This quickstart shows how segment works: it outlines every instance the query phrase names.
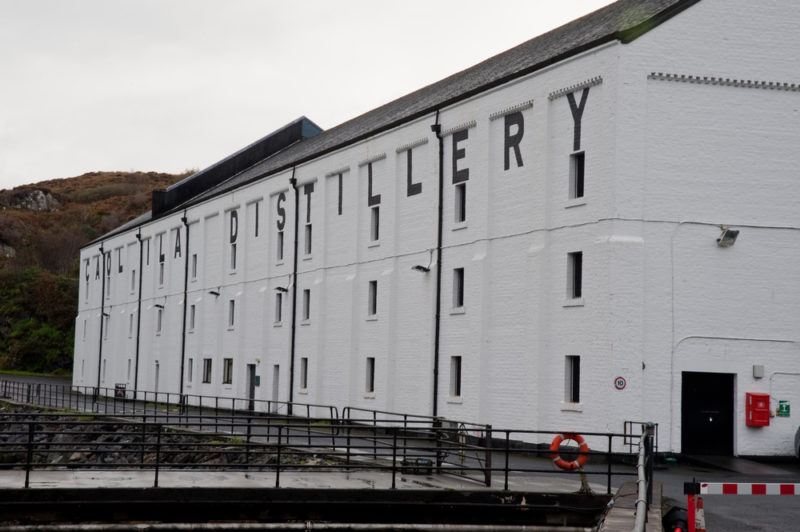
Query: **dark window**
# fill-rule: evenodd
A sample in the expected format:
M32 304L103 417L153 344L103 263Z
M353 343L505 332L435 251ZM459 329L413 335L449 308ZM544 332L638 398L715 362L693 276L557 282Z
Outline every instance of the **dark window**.
M565 402L572 403L580 403L580 356L566 356L566 367L565 398Z
M372 280L374 281L369 281L368 294L368 315L373 316L377 314L377 280Z
M371 208L370 240L373 242L378 241L380 237L380 215L379 206L375 206Z
M312 252L312 224L308 223L305 226L305 254L309 256Z
M279 324L282 320L282 307L283 293L277 292L275 300L275 315L274 322Z
M461 380L462 360L461 356L451 356L450 373L451 373L450 384L450 395L453 397L461 397Z
M281 262L284 258L284 231L278 231L277 238L277 260Z
M233 368L233 358L223 358L223 379L222 384L232 384Z
M573 252L568 254L568 298L575 299L582 297L582 252Z
M584 180L585 158L585 153L583 152L572 153L570 157L570 191L569 196L571 199L584 197Z
M235 323L235 300L229 300L229 313L228 326L230 327L234 327Z
M308 358L302 356L301 360L300 375L300 388L304 390L308 388Z
M460 308L464 306L464 268L455 268L453 271L453 308Z
M203 361L203 383L210 383L212 374L212 358L204 358Z
M466 221L466 183L463 182L455 185L455 216L454 220L458 223Z
M374 393L375 389L375 357L367 357L366 362L366 382L365 391L368 393Z
M310 320L310 303L311 305L310 296L310 289L303 289L303 303L302 312L303 320Z

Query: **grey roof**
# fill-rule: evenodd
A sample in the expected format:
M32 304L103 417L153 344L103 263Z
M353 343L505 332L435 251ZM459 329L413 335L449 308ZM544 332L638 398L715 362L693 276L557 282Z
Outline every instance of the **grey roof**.
M202 201L266 176L286 169L435 111L436 110L610 41L630 42L701 0L620 0L614 3L523 43L473 66L361 115L315 136L298 142L284 150L270 156L189 200L181 208ZM142 223L147 220L140 217L116 230L115 233Z

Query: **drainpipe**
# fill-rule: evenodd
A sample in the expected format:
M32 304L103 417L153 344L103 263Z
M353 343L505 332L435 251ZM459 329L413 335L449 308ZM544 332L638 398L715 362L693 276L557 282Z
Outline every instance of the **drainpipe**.
M439 122L439 112L437 109L435 117L435 122L431 127L438 140L438 156L439 164L438 187L438 207L437 230L436 265L436 291L435 314L434 347L433 391L432 414L435 418L438 414L438 397L441 319L441 289L442 267L443 221L444 168L444 140L441 134L441 126Z
M188 277L189 269L190 247L189 223L186 210L184 210L184 214L181 220L184 224L186 237L185 244L185 248L183 300L183 317L181 343L180 381L179 389L180 399L180 404L183 406L185 402L184 397L185 352L186 342L187 315L188 301Z
M292 415L292 408L294 389L294 374L295 362L296 340L296 313L297 291L297 268L299 217L299 190L295 176L296 167L293 167L290 182L294 190L295 203L294 208L294 232L293 255L292 290L292 318L291 323L289 385L289 403L287 409L289 415Z
M99 390L101 381L102 354L103 348L103 340L105 316L104 304L105 296L106 261L106 255L102 242L99 250L102 257L101 282L101 310L100 323L99 340L98 359L97 382L95 392L95 397L99 394Z
M137 233L136 237L139 243L139 266L138 270L139 274L139 278L137 306L137 325L136 336L134 386L134 400L137 400L138 388L138 377L140 346L141 320L142 285L143 273L143 241L140 228Z

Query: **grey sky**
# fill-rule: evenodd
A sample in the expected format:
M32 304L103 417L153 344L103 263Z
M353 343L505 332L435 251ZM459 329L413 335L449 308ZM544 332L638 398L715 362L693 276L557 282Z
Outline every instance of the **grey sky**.
M288 2L265 0L0 0L0 188L98 170L178 171L206 166L303 114L326 129L612 2L608 0L406 0L400 1L357 0Z

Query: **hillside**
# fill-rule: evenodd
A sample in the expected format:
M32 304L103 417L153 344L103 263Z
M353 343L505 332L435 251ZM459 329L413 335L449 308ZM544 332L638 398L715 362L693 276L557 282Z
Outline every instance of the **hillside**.
M188 174L93 172L76 177L51 180L0 191L0 369L53 372L71 370L74 318L77 312L78 256L81 246L149 209L152 189L165 187Z

